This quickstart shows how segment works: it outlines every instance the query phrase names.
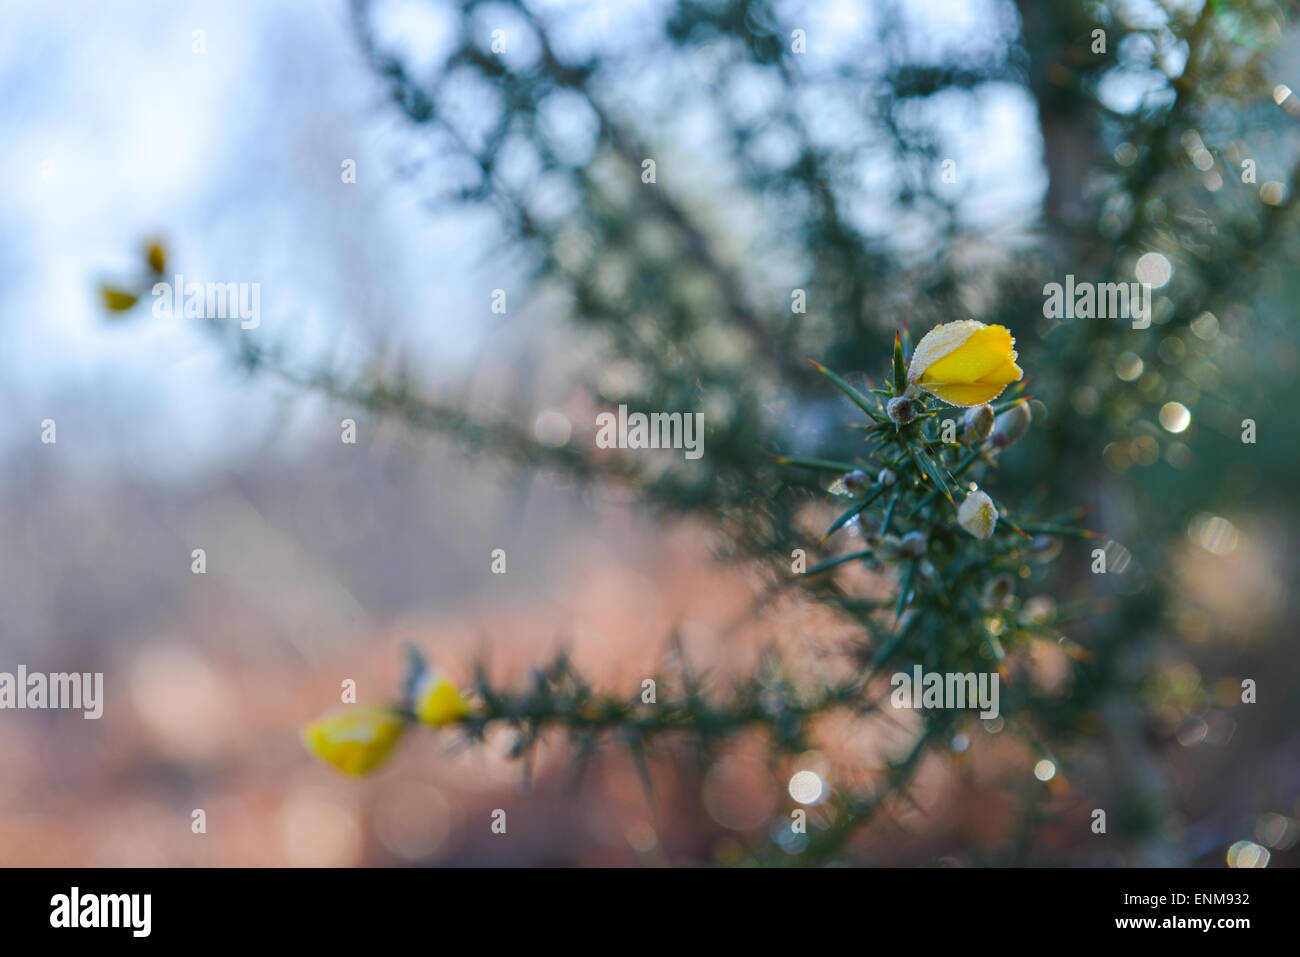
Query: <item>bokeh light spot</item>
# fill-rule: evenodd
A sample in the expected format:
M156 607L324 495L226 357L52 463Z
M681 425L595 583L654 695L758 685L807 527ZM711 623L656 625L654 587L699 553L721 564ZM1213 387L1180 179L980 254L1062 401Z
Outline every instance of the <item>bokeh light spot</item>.
M1161 425L1166 431L1176 434L1183 432L1190 425L1191 417L1189 410L1179 402L1169 401L1162 406L1159 413L1159 420Z
M824 791L824 784L821 778L816 772L809 770L801 770L792 775L788 787L791 797L798 803L808 805L816 804L822 799Z
M1228 867L1244 869L1261 868L1267 867L1270 857L1269 851L1257 843L1250 841L1238 841L1229 848L1227 854Z
M1160 288L1168 283L1172 275L1172 266L1169 260L1162 254L1155 252L1148 252L1139 257L1135 266L1135 275L1139 282L1148 284L1153 288Z

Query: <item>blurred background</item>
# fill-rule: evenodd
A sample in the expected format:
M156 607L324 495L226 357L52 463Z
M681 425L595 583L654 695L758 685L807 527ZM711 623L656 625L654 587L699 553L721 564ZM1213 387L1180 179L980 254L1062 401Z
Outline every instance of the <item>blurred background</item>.
M503 686L521 686L562 647L595 687L632 698L649 675L670 686L683 657L717 690L774 651L807 678L863 627L824 591L773 590L823 495L771 466L775 451L853 458L849 412L803 360L882 380L893 333L966 317L1009 326L1043 413L1003 462L1000 496L1054 512L1083 504L1117 574L1089 574L1091 543L1066 543L1053 563L1026 568L1016 601L1088 654L1082 667L1050 640L1006 636L1038 695L1025 714L971 725L926 752L911 782L836 854L850 863L1286 866L1300 837L1300 679L1295 666L1297 329L1300 42L1293 5L1261 2L931 0L299 3L7 3L0 17L0 405L0 671L104 671L105 713L0 711L0 864L13 865L691 864L736 862L761 844L796 862L801 847L785 838L793 799L816 811L833 789L869 786L917 738L919 723L829 715L794 752L745 733L699 754L669 742L649 756L646 777L615 739L580 774L563 738L544 738L521 763L505 727L471 747L454 731L414 735L386 768L358 782L311 761L297 729L338 702L340 681L355 679L361 702L393 700L407 641L462 683L480 659ZM705 458L651 457L631 473L594 448L595 411L616 406L705 412ZM146 248L156 240L185 281L259 283L259 326L153 315ZM1045 318L1043 285L1077 280L1152 283L1153 323ZM864 572L834 593L887 594L893 581ZM1106 838L1087 829L1094 807L1113 809ZM507 839L489 833L492 808L511 814ZM343 418L356 419L358 444L339 442ZM207 574L191 574L192 549L206 550ZM1258 703L1239 702L1245 678L1258 682ZM508 574L490 573L495 548L508 555ZM194 808L206 810L207 834L190 832ZM124 310L104 290L140 296Z

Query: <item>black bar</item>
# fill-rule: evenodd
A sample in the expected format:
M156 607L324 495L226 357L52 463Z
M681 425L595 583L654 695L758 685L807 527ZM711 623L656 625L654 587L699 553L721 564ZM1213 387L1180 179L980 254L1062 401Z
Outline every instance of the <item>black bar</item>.
M0 907L7 943L35 939L93 944L110 941L220 944L259 941L331 946L347 940L378 943L392 934L417 934L412 943L432 952L468 936L496 950L512 937L536 946L572 946L575 934L601 949L658 945L717 934L735 942L755 935L769 946L777 936L814 946L846 932L869 948L883 943L990 942L999 938L1048 944L1103 938L1181 944L1197 936L1231 948L1249 934L1277 936L1292 929L1299 882L1296 870L1019 870L997 869L877 870L841 868L793 870L597 870L397 869L60 869L0 870ZM75 886L84 916L119 914L118 927L51 926L67 916ZM120 896L105 903L101 895L149 895L148 936L143 935L143 896L129 911ZM614 937L586 938L597 931Z

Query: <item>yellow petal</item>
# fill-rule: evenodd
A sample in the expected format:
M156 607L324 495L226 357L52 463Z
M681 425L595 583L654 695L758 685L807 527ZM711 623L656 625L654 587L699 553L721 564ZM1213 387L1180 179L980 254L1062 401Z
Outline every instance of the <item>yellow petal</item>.
M387 708L375 706L356 706L326 716L306 726L302 732L303 743L310 753L346 774L362 775L381 765L391 754L406 728L406 722Z
M981 383L1005 385L1019 380L1023 373L1014 360L1015 353L1012 358L1003 360L1001 364L978 380Z
M997 397L1005 388L1005 384L978 382L974 383L925 383L920 387L950 405L961 407L971 407L986 403Z
M414 709L419 721L436 727L461 721L469 712L468 704L454 684L432 672L427 672L416 689L414 697Z
M913 351L908 370L908 382L917 383L929 366L939 359L963 345L970 336L980 329L985 328L983 324L975 320L962 320L941 324L928 331L917 344Z

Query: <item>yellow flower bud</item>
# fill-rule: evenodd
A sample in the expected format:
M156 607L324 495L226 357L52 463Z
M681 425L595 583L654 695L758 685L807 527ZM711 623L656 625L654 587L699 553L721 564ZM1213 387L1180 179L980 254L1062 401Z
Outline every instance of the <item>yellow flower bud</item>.
M166 269L166 255L165 250L161 242L153 241L146 248L146 259L151 270L156 274L160 275L164 273Z
M417 683L413 697L413 709L420 722L434 726L440 726L459 722L469 714L469 705L455 685L434 671L426 671Z
M138 296L133 293L101 282L100 289L101 300L106 309L113 312L123 312L132 308L138 301Z
M309 752L346 774L358 776L365 774L382 764L390 755L407 727L407 722L389 708L380 706L352 706L345 710L332 713L306 726L302 732L303 743Z
M998 517L997 508L989 496L981 490L976 490L969 493L958 509L957 519L961 527L978 539L987 539L993 533Z
M1019 380L1023 373L1015 361L1014 339L1006 328L1000 325L988 326L973 319L937 325L921 339L913 353L908 371L908 383L954 406L969 407L986 403L1000 395L1008 384Z

